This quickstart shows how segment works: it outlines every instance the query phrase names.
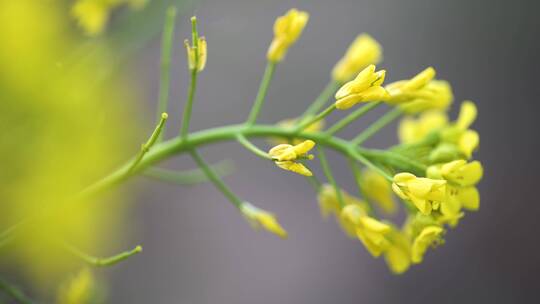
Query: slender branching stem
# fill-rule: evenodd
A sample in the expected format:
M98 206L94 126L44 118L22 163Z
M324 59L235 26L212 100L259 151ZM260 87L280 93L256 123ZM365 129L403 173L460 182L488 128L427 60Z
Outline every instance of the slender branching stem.
M262 150L256 146L243 135L242 134L238 134L236 138L238 142L248 150L261 158L268 160L272 160L272 159L268 154L268 153Z
M160 85L159 90L157 113L157 117L156 121L159 121L162 113L167 112L169 97L170 80L171 62L171 58L175 24L176 8L172 6L167 9L166 18L164 25L162 38L161 55ZM158 141L162 140L164 132L158 136Z
M101 258L90 255L86 253L72 245L66 242L62 242L63 247L69 252L75 256L79 258L90 265L96 267L106 267L114 265L119 263L131 257L132 256L142 252L142 247L137 245L134 249L120 253L111 257Z
M371 102L357 109L339 121L331 127L325 132L328 134L334 134L338 132L347 126L351 123L369 112L377 107L383 103L378 101L376 102Z
M178 185L192 185L207 182L208 178L200 168L188 170L178 171L154 167L150 167L143 172L142 174L146 177ZM210 166L221 178L229 175L235 170L231 160L224 160Z
M303 122L307 118L316 114L327 102L332 96L339 87L340 83L334 80L331 80L320 94L316 99L306 110L302 115L299 122Z
M259 115L265 100L269 86L273 77L276 66L276 62L268 61L265 69L263 77L260 84L258 92L250 113L246 122L246 125L249 126L254 125Z
M161 118L147 142L142 145L139 153L133 161L127 172L128 175L134 170L144 157L150 150L152 146L156 143L161 133L168 118L168 116L166 113L162 113Z
M369 209L368 211L370 212L374 209L367 197L364 195L361 184L361 171L358 163L355 159L348 155L347 160L350 168L352 172L355 179L355 180L359 195L365 200L367 204Z
M207 176L209 180L213 183L216 188L222 192L225 197L229 199L232 204L239 209L242 207L243 201L231 190L229 188L214 171L204 160L195 149L191 149L190 153L192 157L196 163L202 170Z
M318 146L318 154L323 171L327 179L334 189L335 192L340 206L342 209L345 205L345 204L342 193L338 186L336 181L333 175L329 164L326 155L322 146Z
M382 169L373 163L365 157L356 151L352 149L350 149L349 154L352 158L368 167L377 172L389 181L392 182L393 178L386 172Z
M324 110L317 115L308 119L307 119L303 122L299 123L297 127L294 129L296 133L297 132L303 131L311 125L323 119L334 111L336 110L336 108L335 104L333 104L329 106Z
M357 136L350 141L356 145L360 145L375 134L384 127L386 126L399 117L403 113L402 110L396 107L385 114L367 128Z
M12 298L18 303L23 304L32 304L33 302L30 298L25 295L20 289L10 284L4 280L0 278L0 290Z

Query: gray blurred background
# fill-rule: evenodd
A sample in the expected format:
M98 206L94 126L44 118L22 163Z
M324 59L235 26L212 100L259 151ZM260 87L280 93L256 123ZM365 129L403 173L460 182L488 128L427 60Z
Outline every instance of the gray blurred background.
M145 252L110 271L111 303L218 303L222 304L281 303L538 303L540 260L538 181L538 104L539 6L537 1L414 1L392 0L294 1L206 0L184 7L176 27L171 115L179 118L188 80L181 40L189 36L189 15L197 14L201 30L208 40L209 56L207 68L201 75L198 95L193 114L193 130L241 122L248 114L264 68L266 50L271 39L273 20L293 6L311 13L310 23L301 38L278 68L260 122L270 123L300 114L327 83L331 69L357 34L368 31L384 46L384 62L379 66L388 70L388 82L409 77L431 64L438 70L438 77L452 82L456 100L471 99L477 103L480 115L474 127L481 133L481 150L476 154L485 166L485 177L480 185L482 199L480 212L467 214L458 227L447 234L446 244L427 254L424 262L400 277L390 274L383 260L373 259L359 242L348 239L334 222L321 220L313 191L303 178L274 168L233 143L215 145L204 148L203 153L210 162L226 158L236 162L237 172L224 180L244 199L276 213L291 236L285 241L264 232L254 232L222 195L209 184L185 187L157 183L141 179L129 183L125 189L137 190L133 230L130 243L143 243ZM159 36L138 52L129 67L148 101L147 109L153 116L159 76ZM332 165L342 186L354 194L352 177L344 161L332 154ZM393 124L365 144L370 147L386 147L396 142L396 130ZM342 132L344 137L352 137L365 125L376 118L380 111ZM171 168L192 168L191 159L180 157L166 163ZM171 136L179 127L177 118L170 126Z

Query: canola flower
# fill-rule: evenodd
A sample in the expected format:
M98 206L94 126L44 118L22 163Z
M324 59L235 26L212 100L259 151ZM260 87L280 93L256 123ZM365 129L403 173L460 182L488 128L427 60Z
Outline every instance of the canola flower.
M111 12L123 5L128 5L134 9L142 9L148 0L77 0L73 5L72 10L72 14L86 34L90 36L94 36L102 33L104 30L110 18Z
M131 159L118 169L86 186L77 183L88 179L85 174L98 175L94 171L100 158L101 147L92 141L83 146L80 140L66 141L66 136L58 143L67 144L69 153L58 153L59 146L22 136L24 129L16 130L4 141L14 146L17 138L26 138L29 146L20 154L21 160L13 162L13 166L20 166L30 160L33 170L22 171L27 178L18 183L8 176L0 175L4 185L11 186L0 192L3 198L19 203L29 201L28 209L58 199L47 212L26 214L18 210L1 210L0 219L4 221L14 214L24 219L0 232L0 248L7 249L12 242L29 243L32 250L23 251L26 258L37 249L55 245L93 267L106 267L123 261L141 252L141 246L108 258L96 258L66 241L71 236L90 249L96 242L88 227L94 224L90 206L93 198L134 176L143 175L162 161L181 154L189 154L197 166L198 181L210 181L255 229L261 229L287 239L288 233L272 212L260 209L240 198L223 180L214 167L206 162L199 152L200 148L218 142L235 141L254 155L281 168L304 176L313 185L323 219L333 215L347 236L360 242L371 256L384 258L391 272L400 274L424 260L429 249L444 243L447 227L455 227L468 211L477 211L480 205L480 195L477 187L483 175L483 166L473 156L479 145L479 134L470 128L479 114L476 106L470 101L463 102L457 120L449 121L447 112L454 96L447 81L435 79L436 71L430 67L408 80L402 80L383 86L386 74L384 70L376 71L375 64L382 59L381 46L367 35L361 35L334 69L334 80L341 87L327 86L306 112L294 119L272 125L257 124L276 66L283 61L289 47L298 40L308 20L308 13L293 9L275 21L273 38L267 56L267 66L247 122L194 132L189 130L193 108L196 104L197 75L205 68L208 55L206 39L199 35L196 17L191 19L192 41L186 43L187 66L191 79L178 136L165 140L163 134L168 117L168 77L162 77L157 122L153 132ZM46 77L59 76L52 87L44 88L48 101L58 110L73 101L62 100L57 104L52 104L59 97L78 97L84 91L86 81L75 81L56 71ZM40 58L52 58L57 50L47 47L45 35L35 35L44 42L39 56L31 57L25 42L12 39L14 27L0 27L0 36L12 52L19 51L31 59L26 67L45 67ZM348 160L359 195L351 195L341 187L324 150L333 150ZM20 97L16 93L32 91L44 78L19 78L15 89L0 92L21 103L16 107L9 103L5 109L23 108L5 124L10 127L34 103L24 104L33 97ZM83 303L87 292L94 284L89 272L81 272L61 293L59 303ZM369 149L363 143L393 121L403 117L398 132L401 143L386 149ZM381 104L390 109L352 139L341 138L337 134ZM47 7L39 12L12 1L0 14L2 20L15 13L33 13L34 25L48 24L54 28L54 23L41 22ZM173 175L177 183L189 183L193 174L160 168L152 177L170 182ZM171 54L174 14L169 13L165 22L164 41L165 54ZM326 129L322 127L324 119L337 109L351 112ZM311 152L314 147L324 175L316 176L302 162L316 159ZM385 212L395 212L400 206L406 214L407 220L402 224L383 218ZM46 242L34 235L44 223L60 223L38 235L55 235L55 242ZM250 141L256 137L279 142L266 152ZM7 73L17 76L24 75L12 61L0 56ZM51 187L49 172L58 172L58 163L65 163L66 159L72 160L69 167L55 177L54 182L59 187ZM86 134L90 138L113 134L96 127L92 119ZM42 132L72 131L64 128L41 129L30 126ZM330 96L335 94L336 100L323 110L319 111ZM62 126L63 111L50 118ZM170 65L163 65L162 75L169 75ZM75 84L73 91L65 92L65 86ZM107 152L117 142L106 142ZM86 80L92 77L83 73L79 80ZM85 161L80 164L71 157L80 157ZM34 259L30 268L44 259ZM40 151L38 159L34 157L37 147ZM85 154L91 147L96 154ZM360 102L365 105L351 109ZM66 235L56 232L69 231Z

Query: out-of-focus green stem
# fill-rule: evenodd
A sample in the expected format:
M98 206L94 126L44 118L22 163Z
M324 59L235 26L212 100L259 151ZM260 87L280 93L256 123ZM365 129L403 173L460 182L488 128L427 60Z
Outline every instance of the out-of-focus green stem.
M23 304L31 304L34 302L24 294L21 290L14 286L9 284L9 283L4 280L0 278L0 290L1 290L6 294L12 298L18 303Z
M335 192L340 206L342 209L345 205L345 204L342 193L338 186L336 181L333 175L325 153L323 148L320 146L318 146L318 155L320 159L321 166L326 177L334 189Z
M159 168L155 167L147 168L143 173L143 175L150 178L175 184L184 185L191 185L206 182L209 180L205 173L199 168L195 169L179 171L172 170ZM211 168L221 177L229 175L234 171L234 167L231 161L225 160L212 165L211 164Z
M95 267L105 267L114 265L123 261L138 253L142 252L142 246L136 246L133 250L123 252L119 254L109 257L105 258L101 258L95 257L86 253L75 247L63 241L63 245L65 249L85 262Z
M162 113L167 112L169 97L170 79L171 59L174 31L176 12L176 8L172 6L167 9L166 18L163 30L161 52L161 61L160 82L158 102L157 115L156 121L159 121ZM163 133L158 136L158 141L162 141Z
M263 77L261 81L257 95L250 113L246 122L246 125L249 126L253 125L256 121L258 117L264 103L267 93L270 84L276 67L276 62L268 61L265 69Z
M295 132L299 132L305 129L314 123L323 119L334 111L336 108L335 104L332 104L320 113L314 117L313 117L302 122L295 128Z
M351 141L354 145L360 145L384 127L399 117L403 113L402 110L397 107L382 116Z

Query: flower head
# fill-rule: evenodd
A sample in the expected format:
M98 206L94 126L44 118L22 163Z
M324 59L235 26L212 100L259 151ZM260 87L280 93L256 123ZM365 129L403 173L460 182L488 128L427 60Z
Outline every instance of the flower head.
M348 109L360 102L366 102L371 101L384 100L388 98L388 92L381 86L385 78L385 71L383 70L375 72L375 65L370 65L360 72L355 79L346 83L336 92L335 96L336 100L335 104L337 109L344 110Z
M403 273L409 269L411 262L411 247L409 239L404 233L393 228L391 232L388 236L390 244L384 253L385 260L387 264L391 271L395 274L399 274Z
M363 69L372 64L378 64L382 58L382 49L379 43L369 35L365 33L359 35L349 47L345 55L335 66L332 72L333 79L341 83L344 83L353 77Z
M376 172L372 170L368 170L363 173L360 181L360 185L362 192L362 194L366 196L366 198L378 204L379 207L384 211L388 213L394 213L397 207L393 199L391 185L383 176Z
M283 238L287 238L287 233L277 220L274 214L270 213L257 207L247 202L241 204L240 210L243 215L248 221L254 229L258 229L262 228Z
M422 262L424 254L430 246L434 246L440 244L442 241L441 235L444 233L444 229L438 226L427 226L420 232L418 236L414 239L411 250L411 259L413 263L418 263Z
M398 130L398 134L399 138L402 143L411 143L419 141L426 137L427 135L436 130L444 127L448 125L448 117L444 112L436 110L423 112L417 119L412 117L408 116L402 119L399 125Z
M419 178L410 173L399 173L394 176L394 181L392 185L392 188L397 195L403 199L410 201L417 207L422 214L430 214L432 210L437 208L437 204L445 200L446 196L446 181L427 178Z
M190 70L197 69L198 72L202 71L205 67L207 59L207 43L205 37L199 37L196 48L190 45L189 40L185 39L184 43L187 53L188 66Z
M312 174L310 170L302 164L295 161L301 159L313 159L313 155L307 153L315 146L315 142L310 140L306 140L296 145L284 144L278 145L272 148L268 153L268 154L274 161L277 166L285 170L292 171L299 174L307 176L311 176Z
M355 234L357 238L361 241L369 252L375 257L379 256L387 249L390 244L389 240L387 239L387 235L391 230L391 226L366 215L365 211L358 205L348 205L343 208L340 215L340 223L347 234Z
M88 268L85 268L80 271L72 278L67 282L61 286L58 292L58 296L57 303L62 304L78 304L91 303L92 298L94 294L96 286L95 279L92 273Z
M278 62L283 60L289 47L298 39L309 19L309 13L295 9L290 9L286 15L278 17L275 22L274 27L274 38L268 50L267 57L270 62Z

